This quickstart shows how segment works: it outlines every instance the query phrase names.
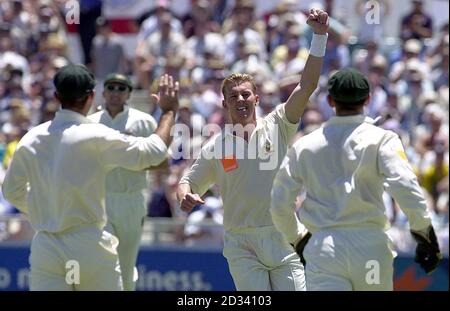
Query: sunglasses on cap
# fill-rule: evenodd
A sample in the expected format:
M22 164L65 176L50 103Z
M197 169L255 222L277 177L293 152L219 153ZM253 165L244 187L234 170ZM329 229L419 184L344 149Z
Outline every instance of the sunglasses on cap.
M107 84L106 89L109 91L113 91L124 92L128 90L128 87L123 85L110 85L112 84L108 85Z

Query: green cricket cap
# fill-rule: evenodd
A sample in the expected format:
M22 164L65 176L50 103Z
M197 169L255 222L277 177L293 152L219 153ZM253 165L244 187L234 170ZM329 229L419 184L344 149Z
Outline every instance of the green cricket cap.
M70 64L61 68L56 74L53 81L57 92L61 99L66 100L75 100L84 96L90 93L94 90L95 86L95 79L93 74L83 65L78 65Z
M359 71L354 69L344 69L337 72L331 76L328 82L328 91L331 97L336 101L340 103L345 103L350 104L359 102L365 99L369 96L370 92L370 87L368 79Z
M122 84L128 87L130 92L131 90L132 92L133 86L130 79L126 76L122 74L118 73L110 73L106 78L104 82L104 87L109 84L112 83L117 83Z

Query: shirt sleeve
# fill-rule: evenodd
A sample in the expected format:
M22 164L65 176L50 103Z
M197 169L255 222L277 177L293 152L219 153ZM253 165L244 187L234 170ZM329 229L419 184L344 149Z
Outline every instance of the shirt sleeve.
M279 105L269 114L265 118L267 121L278 124L281 134L283 141L286 145L290 145L289 144L295 135L299 126L300 121L297 123L292 123L287 119L285 109L285 103Z
M407 216L412 230L421 230L427 227L431 224L430 214L427 207L425 198L416 176L408 161L402 144L398 136L393 133L389 133L381 143L379 149L378 161L380 173L385 177L385 189L396 201L401 209Z
M119 167L135 171L139 171L149 167L158 165L166 159L167 151L168 148L159 136L154 134L148 137L137 137L121 134L120 132L108 129L105 134L100 137L97 142L97 146L100 151L100 161L108 170Z
M271 193L271 206L270 210L273 222L278 231L280 231L288 242L293 244L300 238L304 236L306 232L306 228L300 221L295 210L295 203L297 195L298 195L303 187L303 183L301 179L295 172L298 163L295 148L290 148L278 172L275 177Z
M26 172L26 167L19 147L16 151L8 169L2 185L2 190L4 198L7 200L23 213L28 213L27 201L29 192L29 181Z
M201 196L214 184L215 180L215 168L214 170L212 159L208 159L202 155L203 153L202 151L196 160L190 168L186 172L180 180L179 184L189 184L193 193L197 193Z

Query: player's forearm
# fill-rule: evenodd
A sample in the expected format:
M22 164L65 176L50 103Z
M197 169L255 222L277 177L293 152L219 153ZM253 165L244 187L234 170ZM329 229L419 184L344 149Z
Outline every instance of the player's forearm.
M283 196L277 194L281 194L280 189L275 189L273 193L272 201L272 205L270 211L273 223L277 230L281 232L286 240L291 244L293 244L305 235L307 231L305 227L300 221L295 211L295 205L294 201L288 200L277 200Z
M306 227L300 222L295 210L295 202L297 194L300 192L301 186L293 179L288 175L286 169L284 168L278 172L273 184L271 195L271 206L270 211L273 222L277 230L281 232L287 241L292 244L306 234Z
M309 55L305 65L300 83L300 86L307 92L311 95L317 87L321 72L323 63L323 59L325 55L328 36L327 31L323 32L315 32L312 39L311 44Z
M398 204L400 208L406 215L411 229L419 231L431 225L431 216L427 206L427 201L420 186L417 181L416 177L412 176L408 178L396 177L398 178L388 178L387 180L388 186L387 191L394 199Z
M401 210L407 215L410 226L412 230L420 230L427 227L431 224L430 214L427 205L427 201L424 195L423 191L413 170L407 159L402 143L396 134L389 133L380 145L379 150L378 163L380 171L384 178L384 183L386 191L391 195L398 204Z
M159 136L166 145L168 148L172 141L171 130L172 128L175 123L175 115L176 115L175 111L171 110L167 111L165 111L161 116L158 127L155 132L155 134Z
M326 35L321 35L315 34L317 39L313 39L312 46L314 46L306 62L299 85L294 90L290 96L286 104L286 116L291 123L297 123L304 111L308 103L310 97L316 89L317 87L321 72L323 63L323 55L326 43ZM319 49L315 46L319 45Z

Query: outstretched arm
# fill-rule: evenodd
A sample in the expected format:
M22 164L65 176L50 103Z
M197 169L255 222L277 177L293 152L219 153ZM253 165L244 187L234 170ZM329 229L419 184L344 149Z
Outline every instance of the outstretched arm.
M298 122L306 107L309 99L314 90L316 89L322 68L324 54L326 45L329 20L328 14L321 10L315 9L311 9L310 13L307 20L308 25L313 28L314 33L309 56L306 62L300 83L294 90L288 99L285 106L287 119L292 123L298 123Z
M438 241L431 222L431 216L426 205L426 201L421 188L413 171L407 160L401 141L396 134L389 134L380 146L379 151L380 152L378 161L380 172L385 178L386 191L391 194L399 205L403 212L407 215L412 235L417 243L415 260L424 270L428 274L433 272L438 266L442 258Z

